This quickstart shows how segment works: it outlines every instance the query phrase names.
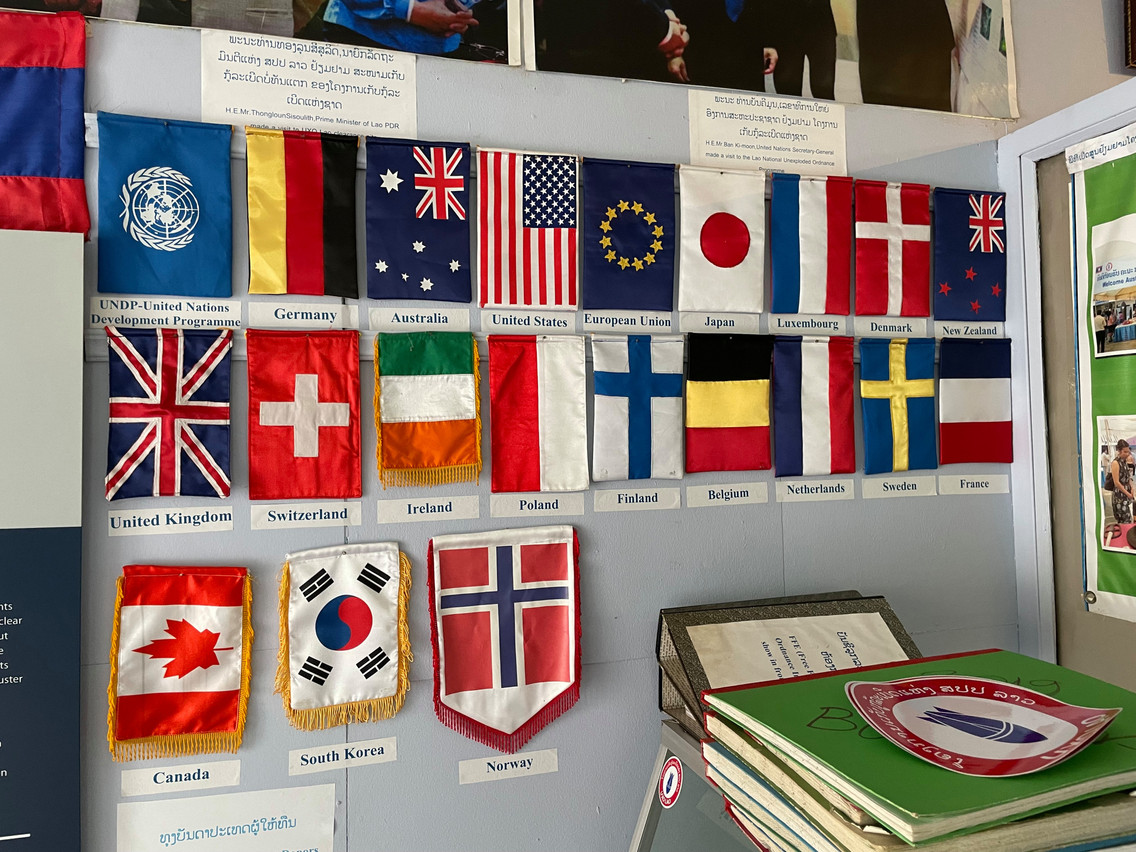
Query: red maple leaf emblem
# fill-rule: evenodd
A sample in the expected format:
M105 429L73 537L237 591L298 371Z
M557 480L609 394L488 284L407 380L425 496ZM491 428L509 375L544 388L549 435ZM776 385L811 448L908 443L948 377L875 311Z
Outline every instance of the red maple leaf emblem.
M233 647L215 648L220 634L209 630L199 630L185 620L175 621L168 618L166 632L174 638L154 640L141 648L133 649L135 653L147 654L153 659L168 658L169 662L164 665L165 672L164 677L176 677L181 678L199 668L204 669L219 665L216 651L231 651Z

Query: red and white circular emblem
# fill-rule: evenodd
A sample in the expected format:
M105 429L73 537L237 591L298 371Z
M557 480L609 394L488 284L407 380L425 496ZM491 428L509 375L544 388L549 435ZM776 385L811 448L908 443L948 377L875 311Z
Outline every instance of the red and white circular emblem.
M660 777L658 787L659 800L663 807L668 809L672 807L678 799L682 785L682 766L677 757L671 756L664 764Z

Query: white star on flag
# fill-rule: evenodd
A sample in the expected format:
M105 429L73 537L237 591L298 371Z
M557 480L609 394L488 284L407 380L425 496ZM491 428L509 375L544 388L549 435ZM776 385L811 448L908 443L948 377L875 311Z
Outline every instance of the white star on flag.
M388 168L387 172L380 176L382 181L381 187L388 193L399 190L399 185L403 180L399 178L397 172L393 172Z
M433 286L433 282L428 278L423 278L420 284L422 291L429 291Z
M461 265L458 260L454 259L455 260L451 260L449 265L451 272L456 272L460 269Z
M388 264L384 261L378 261L375 265L376 270L380 272L385 273L388 268Z
M409 277L408 273L402 273L401 277L403 281L407 281Z
M425 246L422 242L418 241L414 241L412 245L413 249L416 253L420 253L424 251Z

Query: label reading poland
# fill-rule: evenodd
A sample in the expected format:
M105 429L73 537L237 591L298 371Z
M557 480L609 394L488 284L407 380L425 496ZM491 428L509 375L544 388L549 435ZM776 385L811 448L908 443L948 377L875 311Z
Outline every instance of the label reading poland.
M463 519L476 519L480 517L480 504L478 495L441 498L424 498L393 500L378 500L377 519L379 523L395 523Z
M937 495L937 478L934 474L924 476L896 476L877 478L865 478L862 482L862 492L865 499L897 497L920 497Z
M369 326L372 331L381 332L442 331L468 332L470 328L470 309L457 309L435 308L424 309L404 308L371 308L369 312Z
M236 786L240 784L241 760L228 760L139 769L124 769L121 774L121 793L123 797L181 792L191 790Z
M490 498L490 517L513 517L579 515L584 515L584 494L579 492L571 493L558 493L537 492L529 493L493 494Z
M758 333L760 329L760 314L711 313L691 311L679 313L679 330L684 333L693 332L716 333Z
M776 502L806 502L840 500L850 500L855 498L854 480L850 478L842 479L825 478L813 480L780 481L776 482Z
M746 482L744 483L718 484L691 486L686 486L686 500L688 508L703 507L713 507L768 503L768 485L763 482Z
M681 507L680 488L667 488L621 489L602 489L594 492L593 510L597 512L660 510L677 509Z
M341 526L361 526L361 502L307 502L272 504L257 504L250 507L251 530L261 530L295 528Z
M972 495L1009 494L1009 477L1003 474L991 475L949 475L943 474L938 476L939 491L940 495Z
M259 328L357 329L359 325L359 314L357 305L327 302L318 303L267 301L250 301L248 308L249 314L249 326Z
M231 506L214 506L210 507L189 507L174 509L140 509L108 511L108 536L120 536L201 533L227 531L233 530L233 515Z
M391 737L350 743L342 743L326 746L289 750L289 775L293 776L387 762L397 761L397 738Z
M468 784L558 772L558 756L557 749L548 749L543 751L526 752L466 760L459 762L459 784Z
M527 334L574 334L576 325L575 313L536 311L504 311L485 308L481 313L482 331L486 333Z

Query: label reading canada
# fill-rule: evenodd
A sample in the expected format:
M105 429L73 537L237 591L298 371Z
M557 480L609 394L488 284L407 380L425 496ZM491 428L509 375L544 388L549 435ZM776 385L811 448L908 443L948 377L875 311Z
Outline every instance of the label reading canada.
M865 478L862 482L862 491L864 499L899 497L914 497L937 496L937 478L934 474L922 476L897 476L877 478Z
M482 331L486 333L525 334L575 334L575 313L540 311L506 311L484 308L481 313Z
M155 328L159 327L204 329L217 328L236 328L241 326L242 312L240 299L207 299L175 297L96 296L90 299L89 326L95 328L110 326L125 328Z
M326 746L289 750L289 775L293 776L395 761L397 760L397 738L392 737L349 743L342 743Z
M763 482L748 482L744 483L720 484L686 486L686 500L688 508L731 506L751 504L763 504L768 502L768 485Z
M842 335L846 333L847 325L847 317L840 316L816 315L772 314L769 319L769 332L775 334L837 335Z
M138 769L124 769L121 774L121 794L125 797L172 793L192 790L236 786L240 784L241 760L228 760Z
M712 313L691 311L679 313L679 331L685 333L695 332L712 333L758 333L760 329L760 314L754 314Z
M396 523L464 519L476 519L480 517L480 499L477 495L441 498L424 498L385 500L378 500L377 519L379 523Z
M673 326L671 314L667 312L613 310L595 311L588 310L583 312L583 330L587 332L652 333L672 333Z
M250 507L251 530L259 530L284 529L314 527L358 526L362 523L361 502L300 502L276 504L255 504Z
M317 303L267 301L250 301L248 308L249 312L249 326L259 328L357 329L359 325L359 310L357 305L327 302Z
M850 478L846 479L826 479L812 480L780 481L776 482L776 502L805 502L839 500L850 500L855 498L854 480Z
M558 749L545 750L493 756L484 758L466 760L459 762L459 784L468 784L558 772Z
M938 479L939 493L943 495L966 495L1009 494L1009 477L1003 474L991 475L956 475L939 475Z
M666 488L621 489L602 489L594 492L593 510L597 512L605 512L677 509L681 507L680 489L676 487Z
M1001 338L1005 336L1004 323L996 322L942 321L936 321L934 325L936 338L962 337L973 338Z
M369 326L372 331L383 332L443 331L469 332L470 328L470 311L466 309L453 309L435 308L425 309L403 308L371 308L369 312Z
M146 509L112 510L108 512L108 536L121 536L202 533L229 531L233 530L233 517L232 506L213 506L209 507L189 507L173 509Z
M584 493L548 493L536 492L527 493L493 494L490 498L490 517L512 517L578 515L584 515Z
M927 318L858 316L853 319L853 334L857 337L896 338L915 337L926 337L928 333L929 320Z

